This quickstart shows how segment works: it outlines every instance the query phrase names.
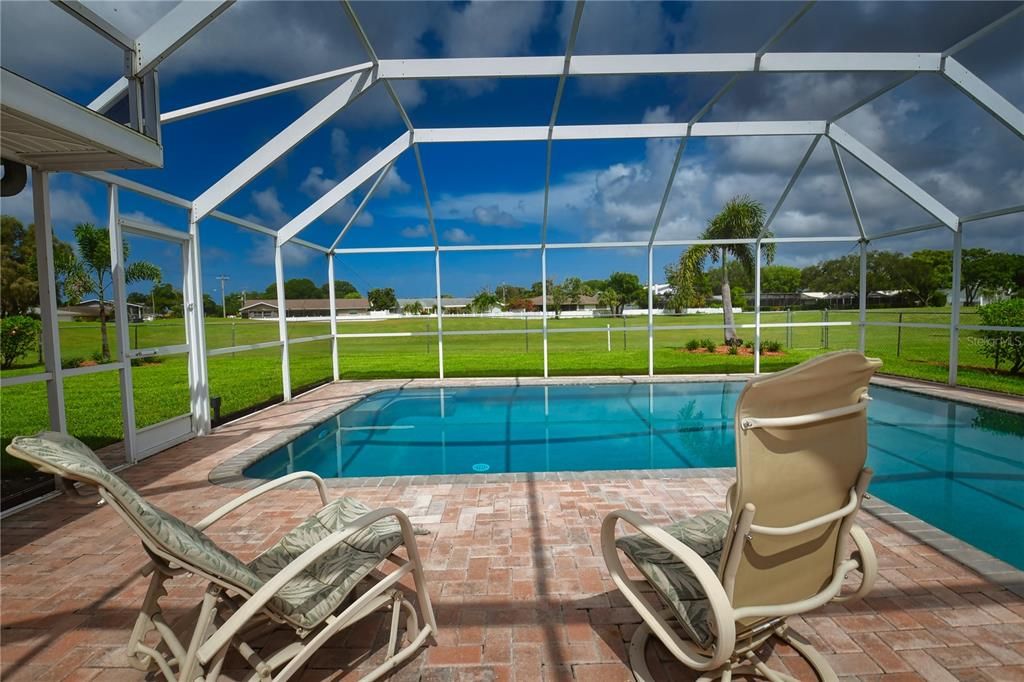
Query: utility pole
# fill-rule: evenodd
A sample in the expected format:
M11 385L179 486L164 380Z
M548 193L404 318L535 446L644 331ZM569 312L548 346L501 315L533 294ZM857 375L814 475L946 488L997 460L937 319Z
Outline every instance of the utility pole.
M222 309L222 316L226 318L227 316L226 309L225 288L224 283L231 278L227 276L222 275L215 278L219 280L221 289Z

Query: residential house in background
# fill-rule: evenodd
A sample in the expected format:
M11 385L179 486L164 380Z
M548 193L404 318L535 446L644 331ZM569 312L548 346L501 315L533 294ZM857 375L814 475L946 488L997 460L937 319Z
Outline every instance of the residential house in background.
M330 304L329 299L295 299L286 301L286 318L330 318ZM278 319L278 303L276 299L252 299L244 306L240 308L239 313L242 317L253 319ZM369 301L363 297L356 299L337 299L336 304L336 312L338 316L351 315L364 315L369 313Z

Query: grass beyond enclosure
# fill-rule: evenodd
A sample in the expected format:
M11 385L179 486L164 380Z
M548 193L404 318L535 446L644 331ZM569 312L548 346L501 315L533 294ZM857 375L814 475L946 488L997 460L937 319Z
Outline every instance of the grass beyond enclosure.
M538 376L543 372L541 319L443 317L445 377ZM551 375L647 374L647 316L620 318L566 318L549 320L549 368ZM391 333L397 336L380 338L340 338L341 375L348 379L433 377L439 374L436 319L427 316L373 321L339 321L340 334ZM762 356L762 371L780 370L828 350L858 348L857 311L762 312L762 324L851 323L846 326L763 327L762 339L779 341L783 353ZM720 343L722 330L700 327L721 325L720 314L654 317L654 358L656 374L753 372L753 356L686 351L687 341L708 338ZM281 398L280 348L272 347L209 357L210 395L220 397L222 419ZM903 329L888 326L867 328L866 352L883 359L885 373L943 382L948 378L948 329ZM102 372L64 378L69 431L96 447L123 439L118 373ZM137 425L143 427L188 412L187 362L184 355L168 355L132 368ZM329 334L328 321L289 322L291 383L294 392L331 379L330 340L294 341ZM3 445L14 435L37 432L48 425L45 386L37 383L4 387L0 418ZM980 335L962 331L959 352L959 384L966 386L1024 395L1024 378L992 370L992 359L979 353ZM205 330L209 350L278 340L277 321L209 319ZM99 325L93 323L61 323L61 352L65 364L88 363L100 347ZM165 347L185 342L183 321L173 320L134 324L128 339L133 348ZM949 324L949 309L868 310L869 322ZM6 377L44 371L32 356L2 375ZM972 309L962 312L962 324L980 324ZM737 324L753 324L753 313L737 314ZM753 328L737 330L743 340L753 340ZM113 325L108 329L112 346L116 341Z

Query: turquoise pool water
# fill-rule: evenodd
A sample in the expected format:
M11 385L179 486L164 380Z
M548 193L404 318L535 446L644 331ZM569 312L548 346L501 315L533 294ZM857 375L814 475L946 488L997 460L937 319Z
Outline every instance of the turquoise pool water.
M734 467L732 415L742 382L681 383L389 390L368 397L245 470L249 477L268 478L297 470L312 470L325 477L717 467ZM1024 568L1024 416L873 385L869 417L869 463L875 471L870 493L1020 568Z

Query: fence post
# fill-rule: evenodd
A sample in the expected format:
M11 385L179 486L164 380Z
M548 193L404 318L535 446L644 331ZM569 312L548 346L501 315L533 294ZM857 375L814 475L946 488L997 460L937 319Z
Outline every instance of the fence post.
M897 341L896 357L900 357L901 351L902 331L903 317L904 313L902 311L898 314Z
M626 319L625 314L623 308L623 315L622 319L623 325L622 333L623 337L623 351L627 351L627 340L626 323Z
M528 317L526 312L524 309L524 331L525 347L527 354L529 351L529 336Z
M823 312L823 320L826 324L826 325L822 327L823 332L824 348L827 350L829 347L829 329L830 329L827 325L829 321L829 309L826 307Z
M610 327L611 327L610 323L606 325L607 327L607 352L611 352L612 349L611 344L611 331Z
M139 324L135 324L134 327L134 349L139 349L138 334Z
M787 326L786 331L786 339L788 348L793 348L793 329L791 326ZM787 307L786 314L786 319L787 325L792 325L792 309Z

